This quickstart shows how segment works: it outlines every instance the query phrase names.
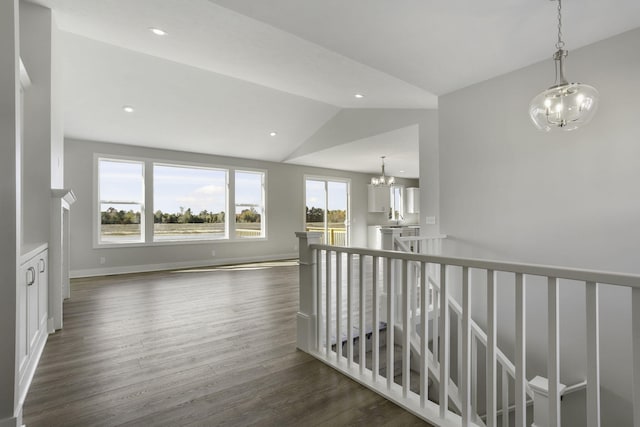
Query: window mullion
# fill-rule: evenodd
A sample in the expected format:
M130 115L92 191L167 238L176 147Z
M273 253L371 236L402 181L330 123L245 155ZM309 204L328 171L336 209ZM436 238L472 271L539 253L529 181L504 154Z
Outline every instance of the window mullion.
M154 203L153 199L154 191L154 165L152 161L145 161L144 176L144 204L143 208L144 216L144 239L145 243L150 243L154 241L154 208L153 210Z
M227 222L227 237L230 239L236 239L236 219L235 184L235 180L236 170L232 169L227 172Z

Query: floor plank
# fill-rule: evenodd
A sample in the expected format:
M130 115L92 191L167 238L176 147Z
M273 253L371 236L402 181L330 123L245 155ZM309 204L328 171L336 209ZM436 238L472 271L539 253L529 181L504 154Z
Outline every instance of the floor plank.
M264 264L248 268L206 269L122 275L72 280L72 298L64 304L64 329L50 336L24 406L23 418L26 426L219 426L271 425L338 426L354 425L397 426L428 425L421 420L295 348L295 317L298 301L298 268L290 265Z

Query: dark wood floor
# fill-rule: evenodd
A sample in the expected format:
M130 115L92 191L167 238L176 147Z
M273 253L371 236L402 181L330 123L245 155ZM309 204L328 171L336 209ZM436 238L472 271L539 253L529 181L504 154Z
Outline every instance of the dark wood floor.
M295 316L298 298L297 266L265 265L251 267L137 274L76 280L72 281L72 298L65 303L64 329L50 336L24 406L24 421L27 426L109 426L118 425L163 426L327 425L336 426L352 425L397 426L428 425L417 418L295 348Z

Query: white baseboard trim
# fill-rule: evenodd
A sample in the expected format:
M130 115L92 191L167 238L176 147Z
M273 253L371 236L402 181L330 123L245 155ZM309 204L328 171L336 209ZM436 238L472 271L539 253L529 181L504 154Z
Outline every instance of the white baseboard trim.
M38 333L37 340L32 353L29 357L26 367L19 381L18 388L18 407L21 411L29 389L47 341L49 333L42 328Z
M273 254L262 256L202 260L198 261L191 261L167 263L124 266L74 270L70 270L70 278L80 278L121 274L148 272L189 268L194 268L256 262L275 261L289 259L296 259L298 256L298 252L281 254Z

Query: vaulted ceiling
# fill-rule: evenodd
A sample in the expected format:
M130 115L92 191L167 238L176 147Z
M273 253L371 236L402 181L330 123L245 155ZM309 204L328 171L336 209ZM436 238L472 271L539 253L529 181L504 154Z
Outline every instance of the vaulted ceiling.
M551 57L555 41L557 3L546 0L460 0L454 1L394 0L33 0L54 10L60 32L58 54L62 60L66 136L78 138L240 157L289 162L367 172L379 170L379 155L388 155L388 172L401 176L417 176L417 131L413 128L391 129L378 135L355 139L334 147L296 157L292 155L344 109L435 109L438 96ZM564 30L568 49L574 49L640 26L640 3L636 0L570 0L563 3ZM168 33L159 37L148 30L154 26ZM124 105L134 106L134 113L123 112Z

